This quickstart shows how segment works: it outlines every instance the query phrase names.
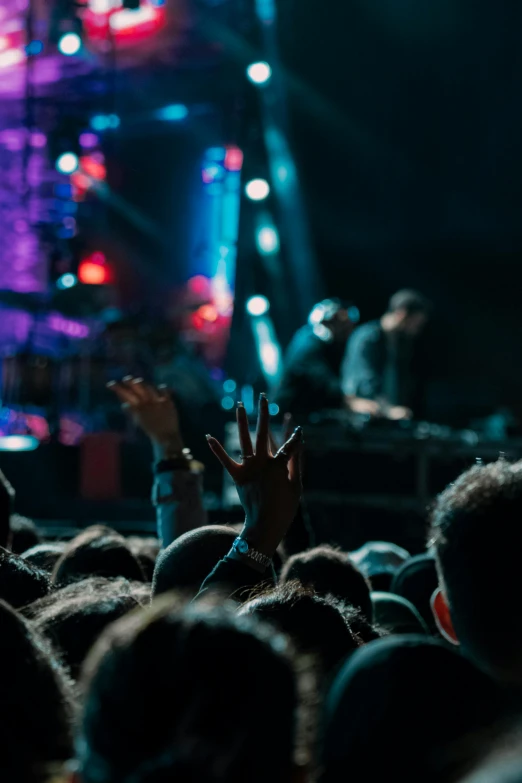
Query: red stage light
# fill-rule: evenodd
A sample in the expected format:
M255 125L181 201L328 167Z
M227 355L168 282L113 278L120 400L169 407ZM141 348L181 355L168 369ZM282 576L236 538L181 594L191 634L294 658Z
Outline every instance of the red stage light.
M99 263L96 263L92 260L89 259L81 262L78 268L78 278L81 283L91 285L101 285L111 282L111 269Z
M81 168L84 173L96 180L105 180L106 176L106 167L101 163L95 160L93 156L82 156L80 159Z
M243 153L241 149L235 146L231 146L227 148L224 162L225 168L229 171L241 171L243 163Z
M210 291L210 279L202 275L196 275L189 280L187 285L190 292L197 295L202 296L209 295Z

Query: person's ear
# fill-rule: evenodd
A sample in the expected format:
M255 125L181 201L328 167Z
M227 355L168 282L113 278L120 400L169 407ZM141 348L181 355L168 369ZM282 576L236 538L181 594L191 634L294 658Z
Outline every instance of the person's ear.
M448 604L444 595L441 589L437 588L433 594L431 600L431 608L438 628L443 637L452 644L458 645L459 642L454 629Z

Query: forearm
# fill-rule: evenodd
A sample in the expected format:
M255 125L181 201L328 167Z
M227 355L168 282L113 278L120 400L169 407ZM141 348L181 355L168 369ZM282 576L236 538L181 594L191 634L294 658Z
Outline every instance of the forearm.
M157 529L158 536L164 549L177 538L184 533L203 526L207 523L207 515L203 502L203 475L197 463L191 463L196 467L187 469L163 470L162 466L168 467L168 462L160 463L155 476L152 497L152 501L156 509Z

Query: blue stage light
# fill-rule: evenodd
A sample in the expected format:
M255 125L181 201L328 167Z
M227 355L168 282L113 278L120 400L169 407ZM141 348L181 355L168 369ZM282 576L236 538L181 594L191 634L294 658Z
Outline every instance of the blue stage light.
M77 33L69 32L61 36L58 42L58 48L61 53L67 56L71 56L76 54L80 51L82 44L80 36Z
M230 394L236 391L237 386L236 381L235 381L231 379L227 379L223 384L223 390L228 394Z
M79 282L75 274L70 273L66 273L59 277L56 283L57 287L62 290L69 289L75 286Z
M263 255L270 255L279 251L279 238L278 233L275 227L270 225L264 225L259 228L256 235L256 241L259 252Z
M11 435L9 436L4 436L0 437L0 451L20 452L25 451L32 451L38 448L39 442L37 438L27 435Z
M27 44L25 48L27 56L35 56L40 54L44 50L44 45L42 41L38 40L33 40L28 44Z
M75 172L78 168L79 162L78 158L76 154L72 152L66 152L59 156L56 162L56 168L58 172L65 174L71 174Z
M228 411L233 409L235 404L234 399L230 396L224 396L221 401L221 405L223 409Z
M188 116L189 112L187 106L180 104L171 104L155 112L158 119L169 121L182 121Z
M90 125L93 130L98 131L102 131L106 130L109 126L109 118L105 115L94 115L90 120Z

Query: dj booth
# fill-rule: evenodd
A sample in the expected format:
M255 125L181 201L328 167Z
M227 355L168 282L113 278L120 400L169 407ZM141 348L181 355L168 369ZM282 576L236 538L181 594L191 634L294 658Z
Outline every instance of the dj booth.
M522 458L522 437L503 441L487 439L474 430L459 430L421 422L370 422L347 415L332 414L319 416L305 427L305 443L303 477L305 503L317 542L331 542L352 550L368 540L391 540L413 552L422 551L426 543L427 512L434 497L465 470L479 460L484 462L495 461L502 453L510 462ZM223 505L230 510L239 504L236 490L227 476L224 482ZM232 455L240 453L236 424L227 427L226 448Z

